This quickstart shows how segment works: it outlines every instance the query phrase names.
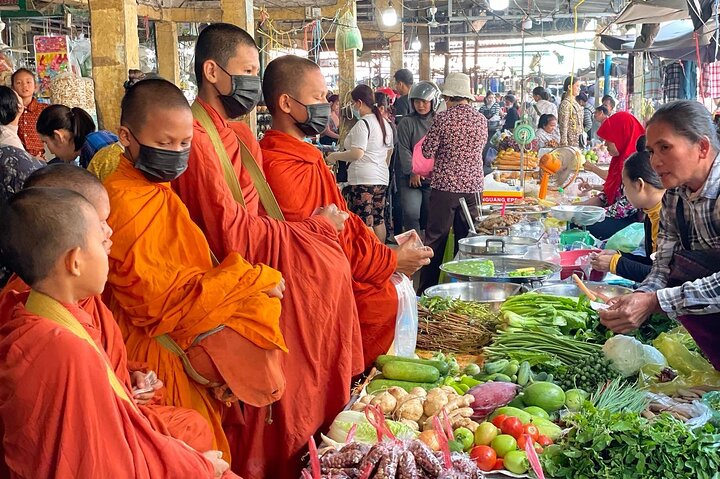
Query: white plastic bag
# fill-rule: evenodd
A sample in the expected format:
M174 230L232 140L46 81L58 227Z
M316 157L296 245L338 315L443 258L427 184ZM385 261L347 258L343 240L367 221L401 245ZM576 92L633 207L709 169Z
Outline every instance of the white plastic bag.
M400 273L394 273L391 279L396 288L398 299L398 307L396 319L395 338L393 343L394 355L405 357L415 357L415 351L417 338L418 322L417 297L413 287L412 281L406 276Z
M626 377L630 376L638 372L641 368L647 364L656 364L667 366L667 361L661 352L652 346L644 345L639 341L634 338L623 335L617 335L607 340L603 347L603 351L607 359L611 361L615 369Z

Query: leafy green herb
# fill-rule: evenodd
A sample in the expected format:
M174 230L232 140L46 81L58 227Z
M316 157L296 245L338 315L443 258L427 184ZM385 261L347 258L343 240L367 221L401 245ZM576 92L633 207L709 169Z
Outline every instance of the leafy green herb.
M546 448L541 457L544 470L548 476L558 479L593 479L597 478L630 479L642 478L665 479L720 479L720 433L710 424L693 431L666 413L650 421L635 413L627 412L615 413L590 406L581 412L570 416L568 422L573 427L557 444Z

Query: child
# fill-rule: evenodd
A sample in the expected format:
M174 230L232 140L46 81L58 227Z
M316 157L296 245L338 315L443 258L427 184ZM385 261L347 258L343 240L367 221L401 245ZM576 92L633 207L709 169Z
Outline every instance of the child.
M25 305L17 305L9 321L0 328L0 416L4 425L5 459L10 470L19 477L45 478L60 477L221 477L234 477L215 450L201 455L179 441L154 430L132 399L132 393L115 372L108 357L88 331L93 319L78 304L85 299L103 292L108 273L107 234L93 205L77 192L55 188L28 188L14 196L0 214L4 227L0 236L0 252L11 269L32 288Z

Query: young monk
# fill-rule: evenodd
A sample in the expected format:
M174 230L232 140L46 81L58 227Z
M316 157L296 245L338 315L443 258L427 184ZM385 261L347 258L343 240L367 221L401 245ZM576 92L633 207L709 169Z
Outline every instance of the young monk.
M108 281L109 305L123 333L130 359L147 362L166 386L165 404L195 409L207 419L213 428L216 447L229 455L228 444L220 423L225 401L230 402L236 398L226 394L228 385L236 397L253 404L230 380L239 377L235 384L263 385L270 379L259 374L267 364L251 364L250 355L288 351L279 327L280 303L284 287L280 273L262 265L253 266L236 253L230 253L218 266L213 266L209 245L168 183L185 171L193 132L193 121L189 106L179 88L164 80L150 79L138 83L129 89L123 99L119 136L125 151L116 171L105 180L111 207L108 223L114 230ZM227 385L203 384L183 365L184 353L206 337L215 339L233 331L249 343L214 350L210 355L220 371L230 371L233 377L225 377ZM282 385L269 384L271 400L254 405L269 405L281 392ZM269 357L268 362L282 359Z
M200 414L193 410L160 405L162 381L157 381L153 386L153 391L142 393L133 393L133 399L157 430L179 439L199 451L212 449L213 435L209 424ZM99 296L93 296L78 302L79 306L92 318L92 331L100 336L99 342L110 360L116 375L132 389L144 389L150 386L146 381L148 371L146 364L135 362L127 362L127 354L121 333L115 320ZM101 182L86 170L69 164L61 163L47 166L37 170L29 176L25 182L25 188L36 187L64 188L80 194L92 204L97 213L106 236L106 251L110 253L110 238L112 231L107 224L110 208L108 195ZM31 288L15 274L0 294L0 325L9 320L15 307L26 302Z
M271 62L266 69L263 84L264 99L273 118L273 129L267 132L261 143L264 159L265 174L286 218L290 220L301 220L308 217L319 205L331 202L338 204L345 211L349 212L335 181L319 150L304 140L326 123L330 108L325 99L327 91L324 77L317 64L297 56L284 56ZM387 351L393 340L397 309L397 294L389 278L396 270L411 276L420 266L428 263L432 253L429 248L416 248L411 240L396 250L392 250L379 242L372 232L357 215L351 214L339 239L352 268L355 297L360 319L366 365Z
M17 305L10 320L0 328L0 416L5 426L3 441L6 461L13 477L38 478L123 477L151 478L163 477L237 477L226 471L229 466L220 459L217 450L201 454L179 441L155 430L133 401L127 383L117 376L109 357L103 350L100 335L94 334L92 318L79 306L79 301L102 293L108 273L107 237L97 213L91 204L78 193L58 188L29 188L15 195L0 214L4 227L0 236L0 250L5 261L20 278L32 287L26 303Z
M225 24L212 24L200 32L195 51L195 67L199 90L194 109L196 119L187 172L172 183L189 210L193 220L204 232L216 256L221 259L235 250L252 262L262 262L280 271L287 282L281 318L281 326L289 351L284 363L287 383L284 397L273 406L271 419L266 408L244 408L243 423L226 421L226 431L231 441L234 470L247 479L299 477L308 438L321 428L328 426L349 400L352 378L363 370L362 348L349 264L338 244L337 233L348 215L332 205L302 222L285 222L259 215L259 193L246 168L246 160L262 165L259 145L245 123L229 120L253 110L260 97L259 54L251 35L236 26ZM232 175L225 176L220 155L227 155ZM220 138L217 148L212 140L215 134ZM260 173L260 187L265 182Z

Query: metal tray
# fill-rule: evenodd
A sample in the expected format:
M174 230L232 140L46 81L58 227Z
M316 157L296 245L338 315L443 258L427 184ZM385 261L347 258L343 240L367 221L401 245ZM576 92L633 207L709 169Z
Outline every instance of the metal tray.
M504 211L524 216L531 216L544 217L548 216L550 212L550 208L544 208L539 210L529 209L527 205L506 205ZM484 207L483 208L483 214L496 214L502 211L502 205L489 205Z
M551 282L532 290L537 293L560 296L579 297L583 294L576 284L567 282L557 283ZM632 293L633 290L625 287L598 282L585 282L585 284L591 291L604 294L611 298Z
M521 289L521 285L512 283L486 282L456 282L437 285L426 289L423 294L425 297L434 297L453 298L462 300L479 302L488 305L492 310L497 311L507 298L519 294Z
M461 239L459 242L459 251L464 254L472 256L509 256L522 257L527 253L530 247L537 245L538 241L532 238L525 237L505 236L474 236Z
M536 260L498 256L481 256L471 259L461 260L449 262L441 265L441 270L451 277L464 281L482 281L497 282L530 283L541 282L546 280L561 270L560 266L554 263ZM495 267L495 276L490 277L478 276L473 276L452 272L447 270L447 266L461 263L481 261L482 260L489 260L493 262ZM547 269L553 272L551 274L539 276L509 277L508 273L519 269L533 267L539 270Z

